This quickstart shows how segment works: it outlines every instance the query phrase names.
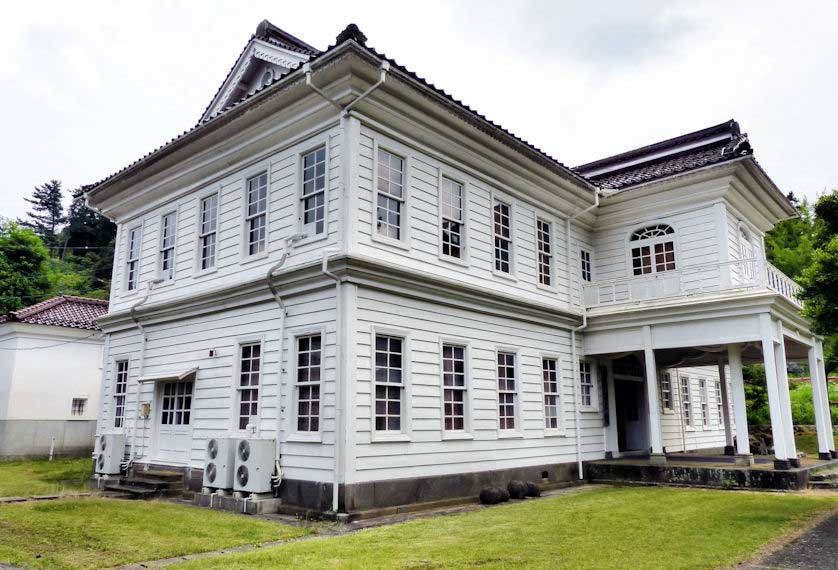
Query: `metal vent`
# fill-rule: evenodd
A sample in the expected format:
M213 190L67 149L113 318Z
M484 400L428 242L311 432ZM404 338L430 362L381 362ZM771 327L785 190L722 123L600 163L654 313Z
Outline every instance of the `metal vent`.
M103 453L98 454L97 463L97 470L101 470L104 468L105 462L105 457Z
M247 485L249 478L249 471L247 467L241 464L236 471L236 476L239 486L244 487Z
M104 452L107 446L107 439L104 435L100 435L99 442L100 440L100 451Z
M213 463L209 463L206 468L207 473L206 474L207 480L211 483L215 482L216 477L217 473L216 465Z
M207 456L209 460L216 460L218 453L218 442L215 438L208 440L207 449Z
M250 443L246 440L241 440L238 445L238 455L240 460L245 462L249 459L251 450L250 449Z

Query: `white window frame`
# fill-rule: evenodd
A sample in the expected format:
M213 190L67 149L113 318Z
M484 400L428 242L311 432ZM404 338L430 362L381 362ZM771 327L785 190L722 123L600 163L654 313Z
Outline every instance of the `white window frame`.
M495 415L497 420L497 435L498 439L509 438L523 437L523 431L521 409L522 377L521 374L521 349L517 347L503 346L499 346L495 348L494 361L494 383L496 395ZM501 353L514 355L514 373L515 391L502 391L505 393L512 393L514 397L513 403L514 407L514 417L513 415L514 429L501 428L500 423L500 395L498 367L498 357Z
M144 231L143 222L132 226L126 231L125 252L125 280L124 289L127 294L134 294L139 290L140 278L140 274L142 266L142 246ZM136 231L138 232L137 245L137 256L132 258L132 234ZM131 264L136 263L134 271L135 277L134 286L130 287L132 282L130 277L132 272Z
M296 178L299 188L297 195L297 204L298 228L299 232L307 236L296 245L319 241L328 237L329 233L330 165L329 137L319 137L298 153L297 162L298 173ZM304 196L304 160L306 156L323 148L325 154L324 159L324 187L322 191ZM312 233L312 224L307 225L304 223L305 205L305 199L321 192L323 196L323 205L324 213L322 233Z
M660 403L663 414L670 414L674 412L674 399L672 381L672 374L669 372L660 372L659 377ZM667 399L669 400L668 405L667 404Z
M247 434L246 428L240 428L241 410L241 391L253 389L253 386L241 387L241 365L242 361L241 350L244 345L260 345L260 360L259 381L256 387L257 391L256 403L257 411L255 419L250 421L256 426L256 433L260 431L263 408L265 370L265 349L266 343L264 335L238 338L234 346L235 353L234 375L232 384L234 408L231 418L231 428L234 433Z
M371 351L370 372L370 381L371 385L370 396L370 424L371 442L411 441L412 437L411 422L412 417L410 404L412 392L411 387L412 358L411 345L411 336L409 332L401 329L395 329L373 325L371 329L370 346ZM376 388L379 384L376 380L376 339L378 335L402 338L402 375L400 431L376 430ZM392 383L381 383L382 386L392 386Z
M292 330L289 338L293 344L291 352L292 358L291 366L292 402L292 414L290 414L292 424L289 428L289 435L286 441L307 442L321 442L324 429L324 405L325 397L324 390L326 383L325 379L327 351L327 331L325 327L311 327ZM319 335L321 339L320 379L318 383L320 388L319 405L319 431L298 431L298 420L299 390L300 386L308 386L316 383L311 382L302 384L298 382L298 372L299 338L314 336Z
M665 221L652 221L629 231L626 237L627 251L626 249L627 261L627 273L629 277L639 279L646 277L653 276L659 273L668 273L680 270L681 266L679 247L679 232L673 224ZM657 244L672 242L672 248L674 269L667 269L658 271L655 259L655 250L654 249ZM650 248L650 271L646 273L634 274L634 260L633 249L636 247L648 247ZM636 240L632 240L632 236L637 232L655 226L668 226L673 230L672 233L661 236Z
M709 395L708 387L706 378L700 376L699 381L699 386L700 406L702 417L701 417L703 429L708 429L711 424L710 418Z
M592 251L586 248L579 248L580 272L580 277L583 283L593 283L594 272L593 269L594 267Z
M194 267L194 276L199 276L216 272L218 270L219 252L220 223L221 201L221 189L220 186L208 192L204 192L196 197L195 209L196 239ZM203 212L202 208L205 201L214 197L216 201L215 228L212 232L203 233ZM202 268L203 260L203 241L204 237L214 234L215 238L213 263L210 267Z
M515 238L515 222L516 218L515 209L515 202L512 198L492 190L491 195L491 202L489 207L490 239L490 251L491 269L493 274L498 277L509 280L516 281L516 259L515 250L517 241ZM495 207L498 202L507 205L509 210L509 271L505 272L496 268L495 238L506 239L495 233Z
M443 440L464 439L473 439L472 416L473 412L472 405L471 353L471 345L470 341L458 338L444 337L438 341L440 396L440 429ZM445 430L445 389L451 389L444 384L444 356L443 352L446 345L456 346L462 348L464 352L464 384L463 388L464 426L462 430Z
M269 253L270 231L271 189L271 174L270 165L266 160L241 172L242 185L241 230L242 239L241 254L241 264L265 258ZM259 214L252 216L248 216L248 181L263 174L266 174L266 201L264 214ZM262 251L251 254L249 241L251 220L261 215L265 215L265 246Z
M557 290L556 251L556 236L555 231L557 226L553 219L539 215L535 215L535 249L536 283L538 288L553 291ZM542 253L539 227L539 223L548 225L549 237L549 259L547 264L550 283L546 284L542 283L541 257Z
M113 358L113 379L110 397L110 402L112 406L109 425L111 429L124 430L126 426L128 399L128 385L130 384L131 372L131 360L127 355ZM117 387L119 380L119 364L123 362L126 364L125 375L125 391L118 394ZM117 398L122 395L122 411L121 415L117 415ZM116 425L117 419L120 419L120 426Z
M597 376L598 376L596 360L588 358L579 358L577 366L578 367L577 374L579 386L579 406L580 412L599 412L599 394ZM583 386L590 385L590 403L584 404L584 393ZM585 373L590 377L590 384L583 383L583 375L582 366L587 365L590 371Z
M438 194L437 192L439 245L438 250L438 258L444 261L464 266L468 266L469 262L468 247L468 237L467 237L469 225L468 216L468 200L469 192L468 183L461 177L441 168L438 177ZM461 189L461 219L458 221L443 215L443 186L446 180L459 185ZM455 222L460 224L460 257L455 257L444 253L443 234L443 224L447 221Z
M681 398L681 420L686 429L694 429L695 419L692 397L692 381L691 377L685 374L679 374L679 390Z
M539 356L540 378L542 397L543 424L545 436L563 436L566 432L564 424L564 413L563 406L564 402L563 387L563 360L560 354L543 352ZM544 388L544 360L552 360L556 361L556 375L557 391L554 393L548 393ZM547 420L546 409L546 397L554 394L557 398L557 428L551 428L546 425Z
M410 152L408 148L392 141L383 142L374 138L373 147L372 167L373 171L371 213L371 239L376 242L405 250L410 250L411 213L410 194ZM378 187L378 163L379 149L403 159L402 186L402 191L399 226L400 237L396 239L379 233L377 221L378 201L379 193L397 200L392 194L379 192Z
M722 391L721 383L721 379L715 379L714 384L714 394L716 402L716 406L718 425L721 428L724 424Z
M157 272L158 278L165 280L163 285L172 283L176 280L177 260L177 247L178 211L174 209L160 216L159 227ZM172 237L170 245L166 245L164 233L167 218L172 220ZM166 272L163 267L164 257L167 251L171 252L171 264L170 271Z

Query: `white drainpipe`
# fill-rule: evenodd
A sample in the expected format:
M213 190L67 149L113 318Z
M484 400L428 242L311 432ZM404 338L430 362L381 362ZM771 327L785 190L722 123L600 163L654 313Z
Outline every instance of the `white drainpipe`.
M345 317L342 313L343 309L342 290L342 283L340 277L328 270L329 255L341 251L336 248L327 248L322 251L322 262L321 269L323 274L335 281L336 309L336 357L337 363L335 374L335 389L336 393L335 412L334 472L333 479L332 510L337 515L339 507L339 473L344 450L342 445L343 441L340 432L340 427L344 412L344 400L342 375L343 367L343 359L346 340L344 334L343 321Z
M278 270L283 267L297 241L304 239L307 235L299 233L286 238L283 252L278 262L269 268L266 277L267 284L280 309L281 319L279 331L280 346L279 351L279 371L277 381L277 419L275 437L276 441L275 452L275 466L276 474L272 477L275 487L278 488L282 481L282 474L280 464L281 455L279 439L282 415L280 411L280 395L283 366L284 337L287 314L284 302L273 282L273 278Z
M311 65L307 61L303 66L303 70L306 76L306 85L331 104L340 110L342 116L348 115L352 108L364 99L385 82L387 72L391 69L388 61L382 60L380 66L380 76L378 81L372 85L363 93L344 106L334 99L313 83Z
M580 404L579 385L579 365L577 353L576 332L583 330L587 327L587 313L584 306L584 298L580 296L580 303L582 307L582 325L571 329L572 375L573 383L574 405L575 442L578 473L579 480L584 479L581 445L581 420L579 408ZM570 245L571 239L571 221L598 207L600 200L599 189L595 189L595 203L566 219L566 257L568 265L568 302L572 303L573 287L573 277L574 273L572 269ZM579 293L583 296L584 292Z

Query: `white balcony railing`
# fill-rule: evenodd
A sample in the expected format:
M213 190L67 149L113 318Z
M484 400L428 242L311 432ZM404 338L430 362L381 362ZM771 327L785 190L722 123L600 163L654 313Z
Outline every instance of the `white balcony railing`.
M660 299L695 296L737 290L771 289L781 294L799 308L803 306L797 296L800 288L794 281L765 260L755 259L747 259L682 268L673 271L593 282L585 285L583 291L585 306L590 307L614 305Z

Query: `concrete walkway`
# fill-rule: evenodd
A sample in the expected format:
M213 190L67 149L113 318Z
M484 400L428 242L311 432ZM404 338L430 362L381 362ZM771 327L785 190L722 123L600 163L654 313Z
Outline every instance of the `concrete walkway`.
M744 566L742 570L768 570L791 569L833 570L838 568L838 511L803 533L793 541L767 557L755 564Z

